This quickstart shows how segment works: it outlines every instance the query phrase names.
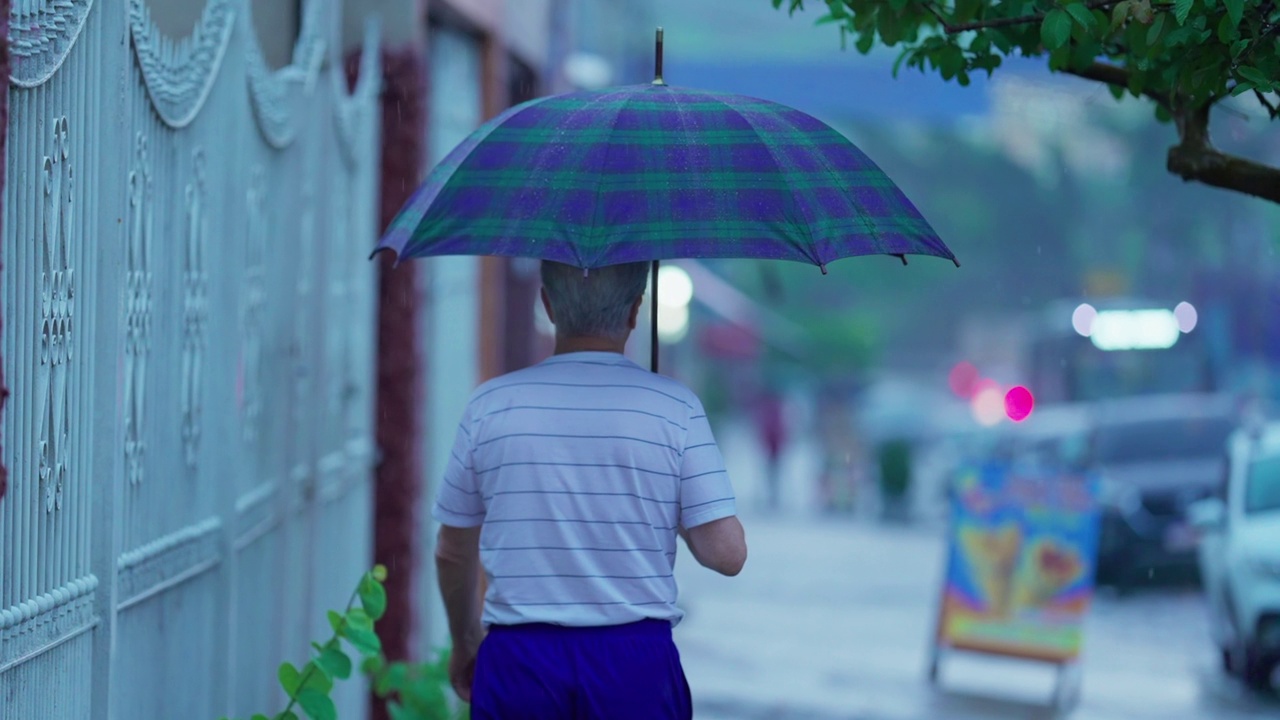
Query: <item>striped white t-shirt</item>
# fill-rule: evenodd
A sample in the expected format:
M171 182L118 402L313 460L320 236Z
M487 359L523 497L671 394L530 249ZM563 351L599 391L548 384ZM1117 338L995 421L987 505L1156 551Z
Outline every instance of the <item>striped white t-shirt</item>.
M487 625L538 622L574 626L614 625L650 618L679 622L684 614L676 607L677 589L674 574L678 525L690 528L735 514L735 496L703 407L693 392L675 380L649 372L616 352L577 352L553 356L537 365L488 381L471 394L432 513L441 524L457 527L481 526L481 558L488 581L483 620Z

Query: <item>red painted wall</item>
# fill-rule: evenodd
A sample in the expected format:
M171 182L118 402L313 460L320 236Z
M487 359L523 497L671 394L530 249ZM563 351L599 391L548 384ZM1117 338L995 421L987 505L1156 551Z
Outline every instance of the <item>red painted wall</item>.
M9 0L0 0L0 80L4 86L0 91L0 220L2 220L5 158L5 146L7 135L8 108L7 103L8 95L9 57L7 40L9 19L10 4ZM3 358L0 355L0 418L3 418L3 409L9 393L4 381ZM0 461L0 499L4 496L7 486L7 470ZM0 276L3 270L3 248L0 248ZM0 329L3 329L3 308L0 306Z
M420 455L419 403L423 400L422 367L418 337L418 296L415 263L405 263L392 270L390 257L384 252L380 257L375 438L381 456L375 474L374 527L374 560L390 570L386 584L389 608L377 627L387 656L393 660L410 660L415 598L414 557L420 547L415 513L421 488L422 462ZM416 45L382 48L383 86L380 99L382 119L379 202L379 232L385 228L419 185L423 172L426 101L426 78L423 51ZM384 720L387 716L383 702L371 698L372 718ZM348 60L349 82L358 74L358 53Z

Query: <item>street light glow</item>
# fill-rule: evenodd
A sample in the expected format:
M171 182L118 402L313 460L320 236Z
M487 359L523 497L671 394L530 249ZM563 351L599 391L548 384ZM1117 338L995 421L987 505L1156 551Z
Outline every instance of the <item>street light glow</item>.
M1076 332L1082 336L1089 337L1092 332L1093 325L1098 315L1098 311L1091 305L1085 303L1078 306L1073 313L1072 318L1072 325Z
M688 273L683 268L673 265L664 265L659 267L658 282L658 298L659 306L681 307L687 307L692 299L694 290L692 280Z
M1172 311L1161 309L1112 311L1099 313L1092 325L1090 337L1095 346L1105 351L1148 349L1168 349L1176 343L1181 332L1178 319Z
M680 342L687 334L689 323L689 312L688 305L670 305L663 303L658 304L658 334L661 341L668 342Z
M1174 308L1174 314L1177 320L1179 328L1182 333L1189 333L1195 328L1198 323L1198 313L1195 307L1188 302L1183 301Z

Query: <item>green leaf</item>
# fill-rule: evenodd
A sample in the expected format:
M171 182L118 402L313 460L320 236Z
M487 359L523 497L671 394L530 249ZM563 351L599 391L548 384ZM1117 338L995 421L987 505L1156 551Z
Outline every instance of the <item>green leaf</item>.
M1242 21L1246 0L1223 0L1230 22L1237 27Z
M1231 90L1231 96L1237 96L1255 89L1256 86L1249 82L1245 81L1240 81Z
M1239 66L1236 71L1240 76L1260 88L1268 88L1273 84L1270 78L1263 72L1251 66Z
M299 720L298 716L294 712L290 711L284 711L276 716L273 720Z
M1221 19L1217 28L1217 36L1220 41L1225 44L1233 42L1240 36L1238 24L1232 22L1229 15L1224 14Z
M1049 66L1051 70L1056 72L1067 70L1070 66L1072 55L1071 49L1068 45L1057 49L1049 53Z
M392 720L418 720L411 712L395 701L391 701L387 705L389 716Z
M1125 90L1123 87L1115 85L1107 85L1108 89L1110 93L1114 98L1118 100L1122 98L1125 94Z
M1060 9L1055 9L1047 13L1041 25L1041 39L1045 47L1050 51L1059 49L1065 45L1070 37L1071 27L1071 17L1064 11Z
M353 608L348 611L346 618L347 622L347 627L357 629L373 631L373 618L362 608Z
M317 690L326 694L332 690L333 686L333 682L330 676L321 669L314 662L310 662L302 669L301 673L304 680L302 686L303 691L308 688Z
M1194 4L1194 0L1175 0L1175 16L1180 26L1185 23Z
M1165 20L1168 15L1167 13L1159 13L1156 17L1147 34L1147 46L1154 46L1158 43L1163 33L1165 24Z
M366 656L375 655L381 652L382 647L379 637L370 629L350 627L347 631L345 637L360 653Z
M943 79L949 80L958 76L965 66L965 59L962 51L957 47L953 45L949 45L938 53L936 60Z
M1008 35L996 29L993 29L984 34L990 39L992 45L996 47L1002 53L1009 53L1013 47L1013 43Z
M366 657L361 663L361 670L363 674L372 676L380 674L384 670L386 663L384 659L380 656L374 656Z
M1093 29L1095 25L1095 19L1090 10L1084 3L1077 2L1066 5L1066 10L1074 20L1087 29Z
M360 584L358 591L362 607L368 614L373 621L377 621L385 614L387 607L387 596L384 586L373 578L370 573Z
M982 5L981 0L955 0L955 8L951 20L953 24L969 22L977 18L980 9Z
M855 44L855 49L862 54L868 54L873 47L875 42L875 36L871 33L862 33L859 37Z
M376 564L372 571L374 578L379 582L386 582L388 575L387 567L381 564ZM777 3L775 3L776 8Z
M1132 16L1141 24L1146 25L1152 22L1154 15L1154 11L1149 0L1136 0L1132 8Z
M335 611L330 610L327 614L328 620L335 634L341 634L343 628L344 622L343 616Z
M820 26L839 22L843 22L844 18L842 17L837 17L831 14L827 14L818 18L814 23L815 26Z
M1129 77L1128 87L1131 94L1136 97L1142 94L1146 87L1146 73L1130 70Z
M1238 58L1250 44L1250 40L1246 39L1241 39L1234 43L1231 48L1231 55L1233 59Z
M266 714L257 713L252 716L250 720L271 720Z
M882 12L877 14L877 29L884 44L888 46L893 46L903 39L904 35L904 25L903 21L891 13Z
M350 677L352 670L352 662L347 654L338 646L330 646L322 649L319 656L315 661L317 666L327 675L332 678L345 679Z
M278 678L280 683L286 694L290 697L295 697L301 684L301 677L297 668L289 662L283 662L278 669Z
M311 720L337 720L336 708L332 700L325 694L313 688L306 688L299 693L298 702Z

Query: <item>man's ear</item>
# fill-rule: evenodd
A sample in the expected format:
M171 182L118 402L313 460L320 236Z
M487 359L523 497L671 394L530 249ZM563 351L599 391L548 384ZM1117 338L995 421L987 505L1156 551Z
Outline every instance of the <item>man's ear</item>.
M635 330L637 326L639 313L644 300L644 296L643 294L634 302L630 312L628 324L631 330Z
M544 286L540 291L540 295L542 304L549 320L554 326L555 320L548 294Z

